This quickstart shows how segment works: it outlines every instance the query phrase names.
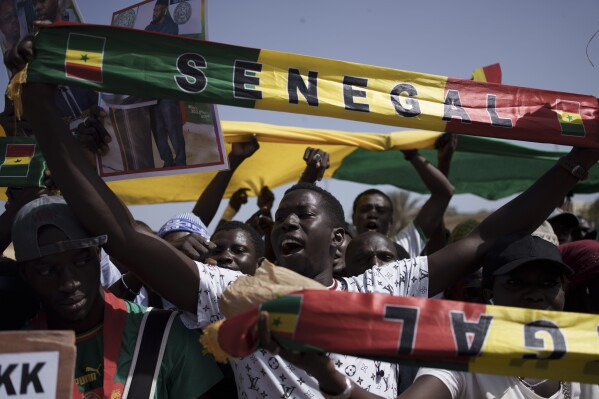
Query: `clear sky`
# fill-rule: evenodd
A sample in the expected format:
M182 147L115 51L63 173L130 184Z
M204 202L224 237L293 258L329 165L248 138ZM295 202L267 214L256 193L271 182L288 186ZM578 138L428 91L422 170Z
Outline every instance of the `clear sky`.
M585 54L586 43L599 28L599 1L585 0L567 2L554 0L512 0L496 1L464 0L408 1L306 0L302 1L266 0L207 0L209 40L231 44L303 54L447 76L469 78L473 69L497 62L501 63L504 83L513 85L599 96L599 33L588 49L590 60L598 66L593 67ZM219 106L221 120L255 121L276 124L324 128L351 131L390 132L392 127L328 118ZM128 0L77 0L85 21L92 23L109 23L112 11L136 3ZM168 206L132 207L134 214L156 228L172 214L192 209L190 204L182 203ZM339 195L348 214L351 209L351 200L366 186L328 181L324 186ZM492 209L503 203L485 201L470 195L459 195L450 203L461 211L475 211L483 208ZM255 211L254 201L250 200L252 206L246 206L246 216ZM577 196L577 199L593 199L597 196ZM274 192L280 200L282 192L278 190ZM395 189L390 187L381 187L388 192ZM549 150L556 146L543 146Z

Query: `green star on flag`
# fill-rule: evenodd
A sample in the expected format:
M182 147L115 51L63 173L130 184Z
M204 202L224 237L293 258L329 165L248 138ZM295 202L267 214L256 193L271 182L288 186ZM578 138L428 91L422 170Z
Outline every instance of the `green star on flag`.
M0 186L5 187L15 186L22 187L42 187L44 178L45 162L34 138L30 137L0 137Z
M102 83L103 79L103 72L104 50L106 39L102 37L97 36L73 33L69 33L65 57L65 71L67 79L68 78Z
M276 334L292 337L295 331L298 321L303 295L290 295L270 303L262 304L262 310L268 311L270 315L270 324L271 331L278 333Z

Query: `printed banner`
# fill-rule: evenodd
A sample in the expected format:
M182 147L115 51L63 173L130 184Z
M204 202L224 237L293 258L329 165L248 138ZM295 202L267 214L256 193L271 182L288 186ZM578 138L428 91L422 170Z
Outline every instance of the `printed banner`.
M44 172L46 168L46 163L34 137L0 137L0 186L5 187L43 187L44 176Z
M544 378L592 383L599 383L599 316L551 311L544 311L441 300L339 291L306 290L266 302L259 308L270 313L269 321L272 334L281 345L294 350L331 352L396 362L412 362L421 365L471 372ZM250 310L224 320L218 329L218 343L225 352L236 357L247 356L257 349L253 331L258 315L258 308ZM364 336L376 337L365 341Z
M165 98L149 91L139 95L132 92L127 95L104 92L100 94L100 104L108 116L102 122L113 139L109 145L109 151L99 158L98 166L99 174L106 180L115 180L223 169L228 167L224 143L216 109L212 104L193 102L182 102L175 99ZM148 0L114 12L112 20L113 25L166 34L178 35L198 39L206 39L205 0L171 0L166 4L160 4L155 0ZM106 68L108 58L112 56L107 38L93 34L73 33L69 34L65 69L67 78L77 81L93 82L102 85L107 77ZM137 50L130 48L129 53Z
M595 97L452 78L273 51L241 47L122 28L60 24L43 29L36 39L36 58L29 67L28 80L35 81L75 84L99 90L160 98L168 98L331 117L435 131L443 131L511 139L571 145L599 147L599 108ZM73 34L105 39L104 55L101 67L102 82L69 78L65 71L65 60L69 39Z

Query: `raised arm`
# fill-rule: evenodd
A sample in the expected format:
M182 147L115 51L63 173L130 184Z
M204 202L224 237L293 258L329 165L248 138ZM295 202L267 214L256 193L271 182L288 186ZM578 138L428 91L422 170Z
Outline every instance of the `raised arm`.
M252 136L250 141L233 143L231 151L228 156L230 169L225 171L220 171L208 185L198 199L192 211L195 215L199 217L205 225L209 225L214 217L219 206L225 191L235 171L243 161L251 156L260 148L255 136ZM236 211L240 210L237 207Z
M457 134L453 133L445 133L439 138L435 144L435 146L437 149L437 155L438 161L437 166L438 168L444 176L449 177L449 173L451 161L454 153L457 148L458 140Z
M107 252L119 260L153 290L179 307L194 313L196 312L199 281L198 269L193 262L160 238L137 230L137 225L126 207L109 188L86 161L79 145L59 116L53 101L55 87L46 84L30 83L23 87L23 103L25 114L31 123L38 142L52 173L52 177L81 223L93 235L108 234Z
M429 284L429 295L432 296L450 286L459 278L481 266L485 254L498 238L515 232L532 232L543 222L566 194L574 187L578 180L570 170L578 166L587 171L599 160L599 149L590 149L574 148L568 155L564 157L529 188L517 197L490 215L466 238L448 246L429 256L428 260L430 277Z
M429 198L422 207L414 220L414 224L419 227L426 237L429 238L440 223L448 205L454 192L454 188L444 174L440 171L415 150L404 151L404 156L414 167L425 185L431 193Z
M438 170L447 178L449 178L449 171L452 157L457 147L457 134L453 133L444 133L437 141L435 145L437 149L437 156L438 160L437 165ZM424 253L431 254L444 247L447 242L446 229L443 215L441 215L439 223L430 236Z

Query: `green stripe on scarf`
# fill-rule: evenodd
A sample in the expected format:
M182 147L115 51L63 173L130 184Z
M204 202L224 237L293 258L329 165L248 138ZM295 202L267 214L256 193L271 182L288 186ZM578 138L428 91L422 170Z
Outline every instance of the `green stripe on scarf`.
M254 107L254 100L236 98L231 81L236 60L257 61L260 50L241 47L224 45L179 37L129 29L88 25L65 25L46 28L35 37L36 59L28 66L27 81L48 82L69 85L80 85L100 91L107 91L154 98L170 98L198 102L218 103L235 106ZM103 82L80 81L68 78L65 73L65 59L70 31L105 39L104 54L102 68Z

